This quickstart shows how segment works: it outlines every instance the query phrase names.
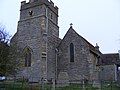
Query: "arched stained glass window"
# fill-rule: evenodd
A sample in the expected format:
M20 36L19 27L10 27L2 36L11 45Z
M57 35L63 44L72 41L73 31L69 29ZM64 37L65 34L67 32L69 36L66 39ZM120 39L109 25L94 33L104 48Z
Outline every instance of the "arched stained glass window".
M74 62L74 46L72 42L70 45L70 62Z

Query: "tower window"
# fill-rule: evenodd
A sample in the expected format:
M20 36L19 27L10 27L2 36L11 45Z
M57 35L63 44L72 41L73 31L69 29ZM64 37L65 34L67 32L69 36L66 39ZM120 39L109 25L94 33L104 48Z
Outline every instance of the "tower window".
M74 62L74 46L72 42L70 45L70 62Z
M29 13L30 17L31 16L33 15L33 11L30 10Z
M51 12L50 17L52 20L53 18L53 14Z
M31 65L31 52L29 48L26 48L25 51L24 55L25 59L25 67L30 67Z

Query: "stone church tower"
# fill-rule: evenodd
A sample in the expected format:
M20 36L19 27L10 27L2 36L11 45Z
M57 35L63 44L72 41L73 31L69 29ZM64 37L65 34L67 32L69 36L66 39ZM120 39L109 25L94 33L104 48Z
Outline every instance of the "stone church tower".
M19 53L15 59L19 64L20 64L18 72L16 75L19 79L19 77L23 77L29 80L29 82L39 82L45 79L48 81L55 80L58 85L62 86L67 85L70 83L82 83L84 80L94 85L94 86L98 84L99 86L99 81L102 80L110 80L111 76L115 82L117 79L120 80L119 78L120 74L118 74L120 65L119 59L120 59L118 54L103 54L99 51L99 47L98 45L94 46L90 43L84 38L75 31L71 25L64 37L63 39L59 39L58 15L58 7L53 5L55 4L50 0L51 1L45 0L29 0L29 2L23 1L21 3L20 15L20 19L18 23L17 31L11 40L11 45L16 46L16 48L15 48Z
M23 66L20 71L19 74L19 76L23 76L30 80L31 81L35 82L42 79L42 78L46 78L48 80L52 80L50 79L55 78L56 64L55 62L56 58L56 53L55 49L59 41L60 41L59 36L58 17L58 7L56 6L53 5L55 4L51 1L45 0L29 0L29 2L27 4L26 1L22 1L21 3L20 16L20 20L19 20L16 34L14 35L11 41L11 43L16 43L19 48L19 50L22 54L21 62Z
M63 39L59 39L58 15L58 7L53 5L55 4L50 0L51 1L45 0L29 0L28 4L26 1L21 2L20 17L16 34L13 37L11 41L11 45L16 43L17 47L17 50L21 53L20 57L17 57L17 62L18 60L20 64L21 62L21 67L17 75L20 77L23 76L31 82L38 82L42 80L43 79L47 79L47 81L56 80L57 80L57 83L77 82L78 81L80 82L85 78L89 79L89 81L92 81L93 76L94 77L98 79L97 74L97 72L95 72L99 54L95 47L88 42L88 41L78 34L77 33L71 26L66 34Z

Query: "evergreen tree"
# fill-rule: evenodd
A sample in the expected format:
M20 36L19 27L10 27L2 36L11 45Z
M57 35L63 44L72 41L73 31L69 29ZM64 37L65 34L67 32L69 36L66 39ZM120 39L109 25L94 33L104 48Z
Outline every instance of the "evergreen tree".
M9 35L5 32L4 28L0 27L0 73L1 75L5 75L6 71L7 70L6 65L9 59L8 60L9 52L9 44L8 46L9 39Z

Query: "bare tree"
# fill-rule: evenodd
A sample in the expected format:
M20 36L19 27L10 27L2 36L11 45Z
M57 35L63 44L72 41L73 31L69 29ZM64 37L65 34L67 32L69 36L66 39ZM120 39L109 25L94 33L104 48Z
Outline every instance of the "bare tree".
M8 43L10 39L10 35L6 32L4 27L1 25L0 26L0 42L7 43Z

